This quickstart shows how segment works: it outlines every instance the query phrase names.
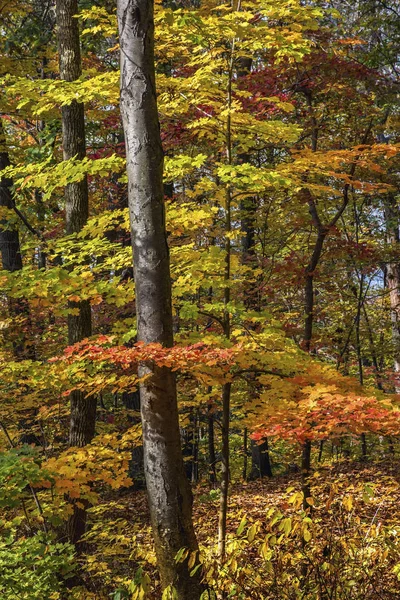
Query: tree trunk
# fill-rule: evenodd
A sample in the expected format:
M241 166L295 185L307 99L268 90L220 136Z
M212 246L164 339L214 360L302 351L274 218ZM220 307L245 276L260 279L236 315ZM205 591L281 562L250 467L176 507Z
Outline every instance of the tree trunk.
M32 360L36 358L35 346L33 340L29 304L25 298L8 298L8 311L13 323L6 333L13 350L13 354L16 361ZM9 226L7 222L0 222L0 253L2 261L2 269L11 272L22 270L22 261L18 230ZM9 178L1 177L1 171L11 165L8 155L5 134L2 122L0 118L0 206L9 209L14 209L14 199L12 193L12 182ZM29 444L37 444L38 440L27 424L26 419L22 418L18 423L21 434L18 442Z
M153 0L118 0L117 11L121 50L121 107L125 136L127 160L129 209L131 222L138 333L138 340L147 343L158 342L165 346L173 345L170 268L165 226L163 183L163 152L161 142L155 89ZM140 387L144 454L144 464L152 527L162 588L172 585L176 588L178 600L198 600L202 591L198 576L190 577L187 562L176 563L175 555L183 546L193 551L198 549L192 521L192 497L189 483L185 475L180 442L175 375L170 369L149 362L140 364L138 371L139 377L147 377Z
M305 316L303 346L306 351L310 353L311 347L311 343L313 331L314 313L314 273L320 259L327 231L320 226L317 237L309 263L306 268L305 281ZM307 441L303 444L302 451L302 489L304 497L303 503L304 509L309 507L306 499L310 496L310 486L309 482L311 467L311 441ZM312 213L315 207L313 200L310 201L310 212Z
M242 475L243 481L247 481L247 475L248 453L248 431L246 427L245 426L243 433L243 466Z
M207 417L208 421L208 463L209 483L213 488L217 482L216 467L215 437L214 432L214 416L213 407L210 403L208 406L208 413Z
M368 450L366 434L362 432L361 437L361 451L362 449L361 455L361 459L362 461L366 461L368 458Z
M22 261L20 247L18 230L14 228L9 228L5 222L0 225L6 225L6 229L0 228L0 250L2 261L2 269L11 272L17 271L22 269ZM0 207L4 207L8 209L13 209L14 203L12 192L12 182L9 178L3 177L0 180ZM10 166L10 162L8 153L6 149L6 142L2 120L0 118L0 172L4 169Z
M16 319L15 326L11 328L9 338L13 348L14 357L18 360L35 359L35 349L31 339L31 326L29 306L27 301L22 298L8 298L8 305L9 314L12 319ZM2 263L2 269L9 272L14 272L22 269L22 261L19 238L19 234L17 229L8 225L7 222L0 222L0 252ZM8 178L4 177L0 177L0 206L12 210L14 207L14 199L12 193L12 181ZM3 125L0 118L0 175L2 170L10 166L9 156L7 151L5 135Z
M60 77L66 81L72 82L81 76L81 66L80 45L78 23L76 16L78 12L77 0L56 0L56 14L60 73ZM96 397L85 398L81 391L73 391L70 396L71 413L69 446L83 447L92 441L95 430L96 406ZM62 124L63 158L67 160L74 158L81 160L86 156L84 110L83 104L74 101L69 105L62 107ZM66 230L67 235L79 232L87 222L88 216L88 192L87 177L79 182L68 184L65 189ZM68 314L68 344L74 344L91 335L91 308L88 301L70 302L68 308L77 310L79 314ZM74 513L70 519L68 526L68 533L70 541L75 544L80 540L85 531L86 525L86 510L74 504Z
M128 472L133 481L133 489L137 490L145 488L143 454L143 445L136 445L132 450L131 459L129 463L129 470ZM140 415L140 394L138 390L131 392L124 392L122 395L122 403L127 410L134 411L138 414L136 415L128 415L128 421L132 424L138 424L140 420L139 413Z
M192 459L191 480L192 484L198 483L199 467L198 461L199 457L199 437L200 433L199 416L198 408L194 413L193 420L192 450Z
M393 349L393 356L394 370L398 375L399 381L396 381L395 388L396 393L400 393L400 265L398 261L391 259L386 266L386 284L388 288L390 296L391 317ZM399 226L400 218L398 207L394 195L389 195L385 201L384 207L385 211L386 231L387 240L393 252L393 258L398 253L400 238Z
M320 443L319 447L318 462L319 464L322 460L324 444L324 440L321 440Z
M304 335L303 342L304 349L309 353L311 349L311 342L313 333L314 311L314 272L318 265L327 233L323 228L318 234L309 263L306 268L305 279L305 303L304 307L305 315Z
M220 506L218 528L218 551L220 559L225 557L226 537L226 530L229 484L229 440L230 418L230 407L231 383L228 382L223 385L222 396L222 421L221 434L222 440L221 463Z
M273 476L271 464L270 460L268 440L266 437L261 444L257 444L252 439L251 444L252 466L249 478L250 480L254 480L261 477L271 477Z
M303 509L306 510L311 507L307 500L311 495L310 482L311 460L311 441L307 440L307 441L303 443L302 454L302 464L301 473L302 481L303 503Z

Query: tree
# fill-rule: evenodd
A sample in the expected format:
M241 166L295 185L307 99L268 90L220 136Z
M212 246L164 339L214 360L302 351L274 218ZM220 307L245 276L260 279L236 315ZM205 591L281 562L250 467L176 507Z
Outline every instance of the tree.
M81 63L79 29L76 16L78 11L77 0L57 0L56 9L60 71L61 78L69 82L77 80L81 74ZM74 390L70 396L71 415L70 422L70 445L81 447L89 444L95 434L96 397L86 397L82 391ZM63 155L65 161L74 158L82 160L86 154L84 108L83 104L73 100L71 103L62 107L62 121ZM78 233L87 222L89 210L87 179L85 175L81 181L67 184L65 191L66 234L70 235ZM90 301L70 302L68 320L68 343L73 344L92 334ZM68 534L71 541L76 544L85 532L86 522L86 510L74 503L74 512L68 524Z
M155 85L153 0L119 0L117 8L121 50L121 108L126 144L128 180L128 198L131 224L138 333L138 341L146 343L158 342L167 347L173 346L173 339L169 253L166 236L163 179L163 154L159 126ZM175 556L182 547L197 551L197 544L192 521L192 500L190 488L184 470L180 441L175 376L171 369L148 363L140 364L138 374L142 380L140 387L145 473L156 552L163 587L174 585L181 600L198 600L202 592L198 577L191 577L186 562L176 563Z
M121 131L117 18L113 2L78 2L79 12L73 16L74 42L59 53L71 57L80 44L82 64L70 78L58 78L53 1L17 0L2 7L0 106L4 132L0 218L0 241L18 230L19 268L0 271L0 446L0 541L8 564L15 550L18 567L31 561L30 547L42 553L40 573L51 574L51 589L37 581L27 595L55 594L64 576L51 541L69 521L71 510L90 508L84 539L79 541L80 588L70 593L85 600L95 590L100 597L161 597L145 501L133 463L142 439L138 390L142 387L146 464L154 529L163 587L179 584L180 597L198 596L200 576L220 596L236 594L263 599L311 589L317 576L325 590L351 587L345 567L337 579L337 565L318 523L330 534L326 511L333 517L341 503L331 502L323 488L354 495L345 482L355 472L350 462L338 466L350 476L328 486L324 467L311 481L316 510L308 515L300 507L311 492L293 476L294 494L287 499L279 481L256 483L242 481L242 442L247 463L251 438L252 477L268 473L268 455L276 473L294 474L303 453L304 485L310 470L310 451L320 444L320 465L342 458L359 460L359 435L368 442L368 478L374 469L373 459L395 457L399 423L393 364L398 352L398 144L397 92L398 10L394 0L357 2L264 0L223 4L217 0L154 2L156 103L146 1L122 1L123 89L135 270L132 262L124 136ZM69 445L71 397L80 399L75 408L98 405L90 434L75 446ZM191 525L190 491L182 474L177 417L181 435L187 442L184 465L196 483L194 517L199 513L199 549ZM362 539L381 546L382 535L371 525L378 495L374 506L362 506ZM60 113L66 124L79 125L80 147L61 139ZM82 323L84 306L94 328L69 337L74 319ZM344 497L342 517L357 515L358 500ZM350 556L343 544L337 550L341 566ZM206 474L219 491L202 489ZM24 447L25 431L34 436L34 446ZM16 587L30 586L24 569ZM38 531L46 535L42 544L33 544ZM328 4L343 10L343 20ZM0 588L8 585L0 573Z

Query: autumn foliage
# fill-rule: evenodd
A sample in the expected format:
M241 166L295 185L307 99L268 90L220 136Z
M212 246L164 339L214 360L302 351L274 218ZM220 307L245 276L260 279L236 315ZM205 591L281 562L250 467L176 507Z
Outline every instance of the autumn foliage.
M175 559L177 574L185 570L204 584L204 598L270 599L396 598L399 576L397 463L400 428L400 294L398 65L400 34L396 2L321 3L295 0L155 2L155 63L158 110L164 155L165 235L169 249L174 344L143 343L138 336L125 141L120 113L119 44L114 3L77 3L82 73L73 80L60 76L54 5L21 0L0 8L2 22L0 88L0 593L1 599L174 599L174 588L161 589L146 505L139 389L151 384L151 373L171 373L176 385L184 469L195 493L194 520L200 549L181 548ZM76 105L84 108L86 156L66 156L60 116ZM71 444L71 399L75 397L97 406L93 435L81 444ZM90 214L76 229L69 227L68 192L87 181ZM81 315L85 306L93 335L79 331L71 343L71 323ZM70 540L71 518L84 513L82 539Z

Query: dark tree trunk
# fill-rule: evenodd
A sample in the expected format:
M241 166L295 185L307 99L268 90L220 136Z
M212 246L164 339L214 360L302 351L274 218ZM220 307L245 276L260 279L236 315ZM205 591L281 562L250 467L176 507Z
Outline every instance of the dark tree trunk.
M310 201L309 199L310 212L318 228L318 234L314 246L310 261L306 268L305 277L305 306L304 304L305 316L303 346L306 351L310 352L313 332L314 314L314 272L318 265L327 233L327 231L321 224L317 215L314 201L309 193ZM309 481L311 469L311 451L312 445L310 440L303 444L302 451L302 489L304 497L303 505L305 509L309 507L306 499L310 497L310 485Z
M7 223L1 223L0 232L0 250L2 261L2 269L11 272L17 271L22 269L22 261L20 247L18 230L7 226ZM0 207L4 207L8 209L13 209L14 203L12 192L12 182L9 178L3 177L0 180ZM6 142L2 122L0 118L0 172L4 169L10 166L10 162L8 153L6 149Z
M254 480L261 477L271 477L273 476L271 464L270 460L268 440L266 437L261 444L256 444L252 439L251 444L252 468L249 477L250 480Z
M213 406L209 403L208 410L208 416L207 414L208 422L208 463L209 483L213 488L217 482L216 467L215 437L214 432L214 417Z
M228 506L229 476L229 440L230 418L230 410L231 382L223 384L222 395L222 406L223 404L221 435L222 439L221 460L220 508L219 511L218 536L218 550L220 559L225 557L226 537L227 512Z
M18 360L35 359L35 349L32 338L30 314L28 302L22 298L8 298L8 308L11 319L16 319L15 327L12 327L10 331L10 342L12 343L14 356ZM2 262L2 269L11 272L22 270L22 261L19 238L19 234L17 229L9 226L7 222L0 222L0 251ZM0 206L11 210L15 207L12 191L12 181L6 177L0 177ZM2 122L0 118L0 176L2 170L10 166L10 162L6 142L5 134Z
M304 510L310 508L310 504L306 501L311 495L310 481L311 461L311 441L307 440L309 441L304 442L302 450L302 461L301 470L302 482L303 502L303 506Z
M199 463L198 465L199 451L199 436L200 432L199 427L199 419L198 410L196 410L194 414L193 426L192 445L192 459L191 480L192 484L198 483L198 475L199 475L198 471Z
M76 16L78 12L77 0L56 0L56 13L60 72L60 77L66 81L72 82L81 76L81 66L80 45L78 23ZM73 391L70 397L71 413L69 445L82 447L91 442L95 431L96 405L96 397L85 398L81 391ZM62 125L63 157L65 161L76 157L79 161L86 156L85 137L84 105L74 101L69 105L62 107ZM66 231L67 235L79 232L87 222L88 216L88 192L87 177L79 182L68 184L65 189ZM78 310L78 314L69 314L68 319L68 344L73 344L91 335L91 309L88 300L69 304L70 309ZM73 543L77 543L85 532L86 524L86 510L74 504L74 513L70 519L68 526L69 539Z
M303 344L306 351L309 352L311 348L311 343L313 331L314 313L314 274L319 262L321 255L325 238L327 233L323 228L318 234L313 250L310 261L306 268L305 279L305 303L304 307L305 315L305 320Z
M127 160L129 209L131 222L138 331L138 340L147 343L158 342L165 346L173 345L173 329L169 256L165 227L163 177L163 153L161 142L155 89L153 0L118 0L117 12L121 51L121 107L125 136ZM170 369L148 362L139 366L138 375L147 379L140 386L145 472L153 534L162 586L175 585L178 600L198 600L202 591L198 576L190 577L187 561L176 563L175 555L182 546L194 551L198 548L192 521L192 497L189 483L185 475L181 449L175 376Z
M138 445L133 448L129 467L129 475L133 481L133 489L141 489L145 488L144 468L143 459L143 445ZM139 415L140 413L140 394L138 390L133 392L124 392L122 395L122 402L126 409L128 410L137 412L137 416L131 415L128 417L128 421L133 424L139 423L140 419Z
M318 462L320 463L322 460L324 444L324 440L321 440L320 443L319 447Z
M243 432L243 466L242 477L245 482L247 480L247 476L248 454L248 431L246 427Z
M364 433L362 433L360 437L361 437L361 451L362 451L361 455L361 459L365 462L368 458L368 448L366 434Z
M8 298L8 312L13 322L7 333L7 337L12 347L14 356L17 361L36 359L32 331L29 304L24 298ZM2 263L2 269L11 272L22 270L22 261L18 230L9 226L7 222L0 222L0 252ZM9 178L1 177L1 171L11 165L8 155L5 134L2 122L0 118L0 206L9 209L14 209L14 200L12 192L12 182ZM29 428L25 419L19 419L19 427L22 433L19 439L19 443L37 444L38 440L36 436Z

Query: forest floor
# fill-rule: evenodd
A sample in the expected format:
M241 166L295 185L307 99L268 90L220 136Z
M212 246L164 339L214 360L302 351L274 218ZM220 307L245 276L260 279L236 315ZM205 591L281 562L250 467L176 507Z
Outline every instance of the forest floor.
M314 507L311 517L315 524L307 525L313 532L313 538L309 545L313 553L305 558L309 563L323 561L329 547L329 578L323 573L324 586L330 589L325 593L305 591L303 595L296 595L293 582L290 578L272 595L263 595L262 581L252 593L245 581L246 574L241 574L244 591L231 597L251 600L261 598L284 600L293 598L314 599L359 600L400 599L400 583L397 578L396 565L400 563L400 462L397 458L378 462L339 461L330 465L324 464L314 472L311 485ZM265 535L272 531L270 526L271 514L280 513L282 518L289 519L294 532L299 522L299 530L304 527L300 497L301 483L299 473L247 482L232 483L229 498L228 529L228 564L235 562L236 571L240 571L242 564L251 565L258 573L265 568L260 557L260 548ZM98 506L94 512L102 514L101 525L102 536L92 528L93 541L96 551L90 570L92 574L91 587L99 590L101 570L102 585L115 590L115 582L126 580L125 576L141 566L154 577L155 591L145 598L160 598L151 539L147 501L145 491L126 492L102 508ZM219 501L218 492L205 484L194 487L194 520L200 546L210 556L215 558ZM304 572L304 540L288 532L279 549L278 561L282 570L293 569L293 577L300 579L298 566L291 558L296 557ZM350 592L340 581L346 571L352 579ZM244 516L246 520L246 529L238 535L237 530ZM254 542L248 527L256 523ZM95 593L94 598L108 597ZM283 573L275 574L276 582Z

